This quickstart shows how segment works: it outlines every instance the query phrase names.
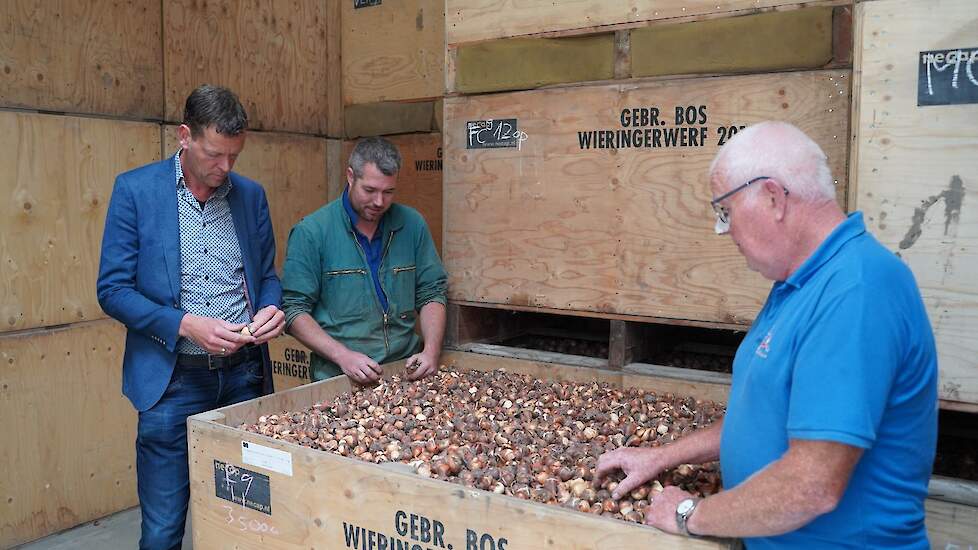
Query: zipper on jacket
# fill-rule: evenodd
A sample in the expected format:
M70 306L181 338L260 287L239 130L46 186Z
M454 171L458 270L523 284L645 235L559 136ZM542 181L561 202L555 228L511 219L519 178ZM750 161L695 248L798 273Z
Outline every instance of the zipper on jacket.
M385 260L396 231L392 231L390 236L383 250L380 264L378 268L378 274L379 284L382 291L388 299L388 309L389 307L389 296L380 277ZM383 310L380 301L375 292L373 292L376 304L382 309L383 318L383 329L385 348L385 353L389 354L390 350L389 344L388 325L389 318L388 312ZM360 252L363 260L366 264L366 255L352 227L350 230L355 244ZM364 270L350 270L352 271L364 273ZM373 282L371 277L371 286L373 286Z
M410 266L406 267L396 267L392 270L395 274L407 271L414 271L416 268L416 266Z
M368 271L361 269L345 269L341 270L328 271L324 274L329 275L355 274L366 274Z

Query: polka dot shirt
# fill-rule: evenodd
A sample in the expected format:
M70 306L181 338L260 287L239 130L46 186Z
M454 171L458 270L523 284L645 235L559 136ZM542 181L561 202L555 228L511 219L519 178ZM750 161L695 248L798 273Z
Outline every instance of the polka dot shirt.
M180 235L181 269L181 291L180 302L183 310L193 314L220 319L234 323L246 323L251 321L251 314L246 296L242 257L227 197L232 185L227 179L202 206L186 186L179 151L174 155L176 170L176 187ZM176 348L179 353L202 354L208 353L189 338L179 338Z

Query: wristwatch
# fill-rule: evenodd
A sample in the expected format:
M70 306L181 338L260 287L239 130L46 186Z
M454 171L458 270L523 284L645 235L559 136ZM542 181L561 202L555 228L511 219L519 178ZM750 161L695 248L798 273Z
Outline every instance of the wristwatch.
M686 536L694 536L689 531L687 527L687 522L695 510L697 505L701 499L697 498L688 498L679 502L676 511L676 522L681 533Z

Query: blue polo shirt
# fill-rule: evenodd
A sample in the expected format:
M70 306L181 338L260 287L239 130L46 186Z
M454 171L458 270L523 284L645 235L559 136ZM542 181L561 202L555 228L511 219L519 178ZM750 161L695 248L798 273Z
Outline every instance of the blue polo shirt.
M383 258L383 216L380 221L372 239L369 239L356 228L358 217L349 200L347 186L342 195L342 201L344 208L350 219L354 235L364 253L372 278L377 296L383 311L388 312L388 300L380 282L379 271Z
M775 537L744 539L749 548L929 548L925 527L924 501L935 453L937 425L937 361L933 335L917 285L910 269L866 231L861 212L851 214L787 280L775 283L764 306L738 350L734 361L732 385L721 440L720 457L724 487L733 488L786 453L790 439L833 441L865 449L838 507L794 532Z

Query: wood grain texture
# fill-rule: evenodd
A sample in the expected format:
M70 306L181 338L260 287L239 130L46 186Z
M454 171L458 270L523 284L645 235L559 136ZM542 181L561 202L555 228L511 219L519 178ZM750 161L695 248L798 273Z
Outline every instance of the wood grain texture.
M604 0L446 0L446 41L450 45L466 42L550 32L580 29L627 23L637 23L671 18L712 15L761 8L799 4L798 0L631 0L608 2Z
M749 270L730 239L715 236L706 172L719 144L719 128L777 119L791 121L812 136L827 153L843 203L845 198L850 74L845 71L817 71L785 74L693 79L566 88L446 99L444 260L450 274L449 291L452 300L613 314L749 325L764 299L771 284ZM707 119L705 146L582 149L580 132L622 130L622 110L655 106L661 110L661 121L653 130L674 131L674 107L704 106ZM473 120L516 118L526 137L520 148L466 149L466 123Z
M0 218L0 260L3 276L0 280L0 332L55 325L101 318L105 316L97 302L95 290L104 220L115 177L122 172L159 159L160 143L159 126L155 124L9 112L0 112L0 164L6 168L0 172L0 192L4 198Z
M400 0L354 10L353 1L342 1L342 59L343 99L344 105L441 97L444 87L444 0Z
M925 502L926 514L926 524L931 548L937 550L968 550L978 547L978 507L941 501L928 498Z
M155 0L131 0L123 2L104 0L80 2L68 0L4 0L0 5L0 106L159 119L163 112L163 59L161 41L161 3Z
M398 149L402 157L402 166L398 178L395 202L409 206L419 211L427 224L440 254L442 250L443 218L443 207L442 188L443 182L442 135L437 133L390 136L387 137ZM345 141L343 158L347 163L356 141Z
M857 67L861 75L855 126L854 152L855 206L864 212L868 228L883 244L900 255L913 271L924 298L937 341L940 370L940 398L953 402L978 404L978 314L978 164L978 135L975 131L978 109L976 104L917 107L919 51L978 47L978 13L973 2L966 0L946 0L924 3L902 0L883 0L857 4ZM966 66L961 66L960 86L975 86L966 77Z
M327 139L315 137L271 132L248 132L246 144L234 168L235 172L259 182L265 190L268 202L276 245L275 266L280 275L284 263L288 236L292 227L306 215L328 202L327 179ZM167 155L173 155L180 146L176 136L176 126L165 126Z
M194 88L205 83L228 87L237 94L248 114L250 127L254 129L287 131L323 135L327 133L327 117L330 112L327 76L327 25L337 25L338 21L327 21L326 3L318 0L216 0L202 2L198 0L176 0L163 3L165 73L165 116L167 121L182 122L185 100Z
M121 368L125 329L115 321L103 320L50 331L35 331L14 335L0 335L0 441L0 456L5 472L0 478L0 546L5 548L38 538L136 505L135 453L136 413L121 392Z
M269 341L269 349L273 372L274 388L276 392L286 390L306 384L311 381L309 372L310 360L310 351L294 337L284 334L279 337Z
M457 485L403 473L402 469L378 466L244 432L236 427L242 422L254 422L258 416L306 407L352 388L346 377L336 377L194 417L190 422L192 512L195 547L257 549L344 548L344 522L408 541L409 535L398 536L395 530L395 513L419 514L444 524L444 542L457 549L468 548L466 530L509 540L507 548L616 549L650 547L666 549L729 548L730 542L670 536L652 528L481 491L463 489ZM443 355L443 363L461 369L489 370L501 368L545 379L607 382L617 387L659 388L659 379L497 357L451 352ZM215 460L246 467L269 477L273 514L266 515L215 497ZM240 463L242 440L290 453L293 471L291 476ZM275 534L240 531L237 517L275 527ZM675 380L661 380L670 388L662 391L690 390L691 396L707 390L708 384L685 384ZM402 363L385 365L387 373L404 372Z
M762 72L790 69L822 69L833 57L833 8L828 6L782 11L774 11L741 17L731 17L677 24L657 25L631 31L632 77L687 74Z

